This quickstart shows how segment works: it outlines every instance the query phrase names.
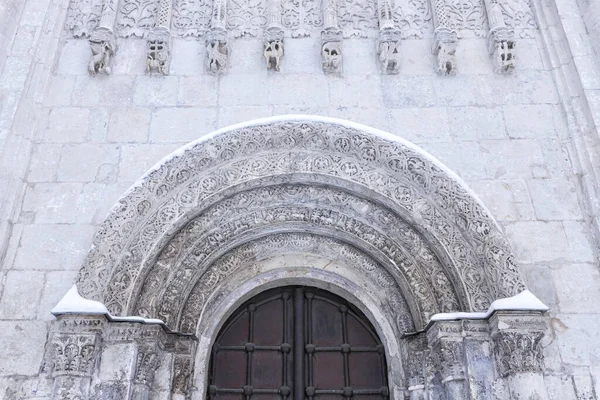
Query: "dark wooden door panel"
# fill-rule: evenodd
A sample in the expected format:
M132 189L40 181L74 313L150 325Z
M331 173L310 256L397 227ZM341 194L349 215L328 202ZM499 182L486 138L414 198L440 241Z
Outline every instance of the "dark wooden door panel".
M386 365L382 344L368 320L358 310L341 298L323 290L306 287L282 287L262 293L241 306L224 325L213 348L210 371L208 397L213 400L343 400L347 399L368 400L384 399L388 397Z

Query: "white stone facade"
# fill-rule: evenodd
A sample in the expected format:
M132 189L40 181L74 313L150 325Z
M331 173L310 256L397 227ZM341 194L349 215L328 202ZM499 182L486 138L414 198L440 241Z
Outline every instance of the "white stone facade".
M200 342L181 345L178 352L165 352L153 380L136 373L134 358L153 352L119 338L120 331L103 316L88 317L104 333L85 332L79 347L93 346L100 352L100 339L114 344L105 348L96 369L80 363L78 380L91 379L94 397L178 399L186 395L172 379L175 370L183 370L181 352L210 349L210 338L230 309L261 287L258 282L328 284L340 295L352 294L372 318L403 306L411 320L381 322L380 331L393 362L402 363L402 345L384 340L400 336L398 325L417 330L426 328L430 316L438 312L483 311L497 298L511 296L526 287L551 309L530 330L545 333L539 341L545 359L534 380L518 371L494 386L494 399L516 398L512 388L543 385L546 399L600 399L600 134L600 53L598 45L599 7L593 0L519 1L414 2L263 1L248 10L241 2L120 0L103 2L67 0L0 1L0 297L0 399L74 398L56 391L73 376L51 364L53 350L69 344L69 316L59 325L50 311L77 280L83 296L104 302L114 316L142 315L155 298L132 295L135 305L89 283L119 286L105 274L96 280L85 277L102 270L94 266L95 254L109 254L106 240L97 237L93 251L89 253L95 234L107 226L106 214L133 184L148 185L141 177L157 162L183 146L226 126L267 117L295 114L340 118L393 134L375 137L395 143L393 136L418 145L452 171L441 174L452 182L456 173L469 188L469 204L485 204L481 211L505 253L502 262L481 264L496 272L514 263L524 280L488 277L489 289L459 291L450 273L442 283L427 286L432 295L407 297L398 274L364 279L364 292L347 287L362 274L341 256L335 260L341 272L333 278L320 269L333 259L324 251L299 260L268 255L268 242L252 242L257 254L266 254L254 272L222 285L225 302L205 307L215 324L187 332L196 334ZM305 198L336 199L335 189L343 188L357 198L372 199L369 210L391 206L372 193L388 198L386 186L372 177L356 184L368 191L324 180ZM154 308L143 317L161 318L176 332L199 321L170 316L183 302L160 300L165 309ZM491 344L511 335L510 316L497 314L484 324ZM194 371L187 371L192 399L203 398L205 360L197 351ZM380 305L376 288L391 280L405 299ZM444 265L463 265L442 241L427 248ZM173 339L160 326L141 325L159 339L155 344L163 351ZM129 369L131 378L124 394L114 391L114 371ZM422 235L427 218L393 209ZM389 383L397 384L394 400L408 394L407 376L394 375ZM479 341L467 323L450 323L453 332ZM444 336L432 327L427 334L431 348L441 348ZM387 254L365 251L363 266L375 259L382 266ZM346 179L341 162L325 175ZM464 246L489 242L465 235ZM360 222L361 211L339 208ZM232 248L248 239L231 235ZM480 250L472 259L482 263L487 250ZM149 293L140 282L130 293ZM294 264L287 277L276 268ZM369 167L383 156L379 153L363 165ZM307 180L293 178L286 183L307 185ZM305 118L309 123L328 124L328 120ZM291 163L289 171L310 173ZM372 140L370 128L356 128ZM468 343L464 354L480 351ZM275 126L298 120L284 117ZM473 399L478 392L470 386L466 390ZM178 165L171 156L163 166ZM95 36L103 26L108 36ZM236 218L246 212L233 207ZM128 224L113 231L127 233ZM319 206L337 208L323 200Z

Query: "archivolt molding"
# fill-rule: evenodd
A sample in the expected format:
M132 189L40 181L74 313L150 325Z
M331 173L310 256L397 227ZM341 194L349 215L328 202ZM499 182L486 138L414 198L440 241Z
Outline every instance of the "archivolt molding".
M341 242L321 236L302 233L284 233L265 237L242 246L224 256L211 266L196 284L182 307L178 329L184 332L197 332L202 329L198 324L214 311L215 299L224 296L230 291L227 287L234 288L256 276L272 270L286 270L297 269L330 271L331 274L351 281L360 282L362 287L374 298L379 301L381 310L385 311L391 323L395 325L398 334L414 331L415 325L412 320L412 314L394 278L368 256Z
M289 116L284 118L263 120L225 129L189 145L170 157L140 180L118 202L102 225L80 272L78 286L84 297L104 302L114 315L128 315L137 301L136 288L142 287L149 269L182 229L197 229L197 225L189 223L210 209L219 210L218 202L250 188L284 183L334 187L391 210L418 234L444 266L445 271L457 270L456 276L447 275L454 287L464 287L465 298L460 305L462 311L483 311L494 299L516 295L524 286L507 241L487 211L458 178L421 150L389 134L337 120ZM383 251L383 242L363 240L379 251ZM389 239L394 233L389 225L382 231ZM232 224L229 233L233 238L237 228ZM412 257L419 253L416 248L410 248ZM300 215L293 221L300 222L307 217ZM221 205L220 212L227 213L228 209ZM330 218L327 213L320 221ZM319 225L309 220L311 226Z

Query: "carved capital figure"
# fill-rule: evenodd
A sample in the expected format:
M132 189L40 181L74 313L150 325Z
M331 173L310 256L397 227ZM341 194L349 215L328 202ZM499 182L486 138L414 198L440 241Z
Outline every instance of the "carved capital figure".
M76 376L91 376L95 360L96 348L96 335L92 334L74 334L56 333L52 339L52 345L54 349L54 363L53 376L67 375Z
M434 39L432 49L433 54L437 56L436 71L437 73L443 75L455 75L457 71L457 66L455 54L458 40L456 31L451 30L447 28L437 28L434 33Z
M171 56L170 51L170 46L171 40L169 31L164 29L160 30L157 29L150 34L147 42L146 65L145 71L147 74L156 73L167 75L169 74L169 69Z
M321 51L323 72L330 74L341 74L343 69L342 38L342 32L339 28L329 27L322 30Z
M542 372L543 366L543 354L541 345L541 341L544 335L546 327L544 319L541 315L518 315L502 314L500 313L493 316L490 322L492 330L492 336L497 367L500 375L504 377L520 373L532 372L535 373Z
M507 74L512 72L515 67L515 50L516 44L513 32L507 28L500 4L495 0L486 0L485 4L490 28L487 39L488 52L492 57L494 72L502 74Z
M189 381L191 374L191 360L190 356L186 355L176 355L174 359L173 366L173 374L172 389L172 393L177 394L187 394L189 387Z
M447 400L467 399L467 394L465 367L466 363L463 346L463 340L461 323L456 321L437 322L428 330L427 335L435 370L441 375L441 380Z
M276 27L269 27L264 34L264 49L263 54L266 61L268 70L280 71L280 67L281 59L284 54L284 34L283 29Z
M93 76L98 75L110 75L111 71L110 64L116 50L116 46L114 36L111 30L103 28L98 28L92 35L89 41L92 53L92 57L88 65L88 73Z
M392 26L379 31L379 43L378 56L381 63L383 74L395 74L399 73L400 67L400 30Z
M209 73L216 74L220 74L225 72L228 66L229 48L227 42L227 31L223 29L212 29L206 36L206 66Z

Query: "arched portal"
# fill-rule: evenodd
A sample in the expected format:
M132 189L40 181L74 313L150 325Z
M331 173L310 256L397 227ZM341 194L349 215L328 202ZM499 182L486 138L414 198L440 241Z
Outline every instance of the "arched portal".
M486 321L465 325L457 321L432 323L431 318L437 313L466 312L486 320L491 314L483 314L495 300L516 295L525 289L506 237L482 204L458 177L421 149L390 134L340 120L302 116L287 116L260 120L223 129L190 144L164 159L143 177L117 202L99 229L77 280L80 295L100 304L111 323L102 344L132 339L135 358L130 393L148 394L158 364L167 362L171 383L163 385L174 398L205 399L210 355L219 331L237 307L260 292L284 285L309 285L330 291L350 301L372 322L385 350L391 399L398 400L410 393L445 390L448 399L484 388L491 390L490 377L473 377L474 389L467 389L463 339L474 333L490 340L490 329ZM148 333L147 324L126 334L112 323L147 322L151 319L162 321L164 336ZM64 322L67 336L80 329ZM537 348L540 337L536 336L526 349ZM430 377L425 371L440 371ZM528 342L519 338L517 346ZM484 358L491 362L489 350ZM145 334L154 338L147 343Z

